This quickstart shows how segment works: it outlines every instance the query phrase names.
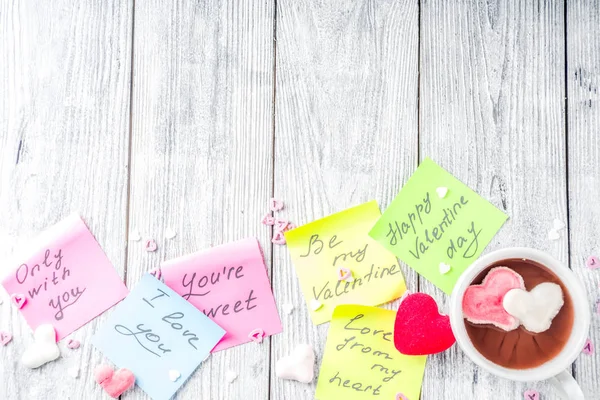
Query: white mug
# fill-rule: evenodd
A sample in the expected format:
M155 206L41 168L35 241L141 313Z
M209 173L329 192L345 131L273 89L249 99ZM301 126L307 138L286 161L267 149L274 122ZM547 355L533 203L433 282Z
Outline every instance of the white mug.
M527 248L507 248L492 252L478 259L461 275L454 288L451 296L449 313L452 329L458 344L467 356L479 366L500 377L516 381L539 381L548 380L565 399L574 400L584 400L583 392L571 374L566 371L580 354L587 340L591 316L589 303L584 289L573 272L566 266L547 254L538 250ZM489 361L475 349L466 331L462 309L462 300L465 290L480 273L492 264L502 260L516 258L522 258L534 261L548 268L560 279L568 291L573 303L574 315L574 321L571 334L566 344L560 353L553 359L535 368L521 370L505 368Z

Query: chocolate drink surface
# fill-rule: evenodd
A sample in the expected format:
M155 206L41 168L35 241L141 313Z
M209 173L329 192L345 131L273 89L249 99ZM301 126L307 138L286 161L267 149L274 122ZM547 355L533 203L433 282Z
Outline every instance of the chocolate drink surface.
M471 284L480 284L491 268L502 266L508 267L523 277L525 285L527 291L531 291L535 286L544 282L550 282L558 284L562 290L564 298L564 304L554 319L549 329L540 333L533 333L528 331L521 326L513 331L506 331L491 325L475 325L465 319L466 330L474 347L486 358L496 364L510 369L525 369L538 367L557 356L566 344L572 331L574 316L573 303L565 286L555 274L542 265L533 261L519 258L502 260L490 265Z

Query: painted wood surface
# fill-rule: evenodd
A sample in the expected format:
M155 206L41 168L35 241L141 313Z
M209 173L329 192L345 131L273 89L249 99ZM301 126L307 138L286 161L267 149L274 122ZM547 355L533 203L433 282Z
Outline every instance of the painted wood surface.
M275 104L275 134L274 195L286 201L284 216L297 224L303 224L373 199L377 200L383 210L415 169L417 161L417 100L418 8L415 1L368 1L316 2L309 0L280 0L277 4L277 77ZM291 316L283 316L284 332L272 339L272 370L276 361L301 343L313 344L320 362L326 340L328 324L313 326L288 252L284 247L275 247L273 254L273 290L278 303L293 303L297 308ZM313 399L316 383L309 386L295 382L281 380L271 375L271 393L273 399ZM403 267L409 289L416 290L416 274Z
M472 188L508 214L510 218L486 250L515 246L534 247L547 252L564 262L568 261L568 241L566 235L556 242L548 240L547 234L555 218L567 220L566 190L565 103L565 54L564 7L559 1L550 3L511 1L495 3L426 1L421 5L421 54L420 155L431 157ZM448 398L521 398L527 388L532 387L543 394L544 400L557 398L548 384L522 384L500 379L476 367L455 347L449 352L432 356L424 378L428 383L422 388L423 399L437 399L442 392ZM449 298L422 277L420 283L421 290L433 295L444 305Z
M78 210L120 275L124 276L126 251L125 240L128 176L127 160L129 151L129 90L132 22L131 3L126 1L78 2L63 1L43 2L33 1L0 1L0 255L3 260L19 246L27 243L39 231ZM30 371L19 363L22 351L34 341L29 328L20 314L9 302L3 289L0 310L0 328L12 332L14 339L5 347L0 347L0 399L99 399L103 397L101 389L93 381L93 367L101 362L102 356L90 343L91 337L104 322L108 314L104 314L73 334L83 345L76 351L70 350L61 342L62 358L40 369ZM65 373L69 367L80 367L80 379L74 380ZM15 267L3 262L0 267L3 276Z
M129 232L140 230L142 237L157 239L158 249L155 253L146 253L141 242L129 242L127 258L127 286L133 286L147 270L159 267L160 262L216 245L255 235L261 241L267 262L271 259L269 231L259 222L267 210L272 188L273 40L274 6L266 2L247 1L175 2L166 0L153 2L135 2L134 65L132 108L132 136ZM263 400L269 398L269 339L259 345L244 345L213 354L178 393L180 399L248 399ZM146 399L144 392L137 387L133 392L124 395L123 399ZM239 377L232 385L224 382L227 370L237 371ZM172 240L165 239L164 231L170 227L178 234Z
M600 7L592 0L569 1L446 2L441 0L239 1L231 0L34 2L9 0L0 3L0 254L3 258L42 229L78 209L128 286L133 287L142 274L170 258L247 236L256 236L262 244L278 305L295 304L292 315L281 314L284 332L259 346L245 345L212 355L177 395L178 399L313 399L315 386L275 378L274 363L300 343L313 343L320 363L328 326L312 326L287 249L270 244L271 229L259 224L272 195L287 202L281 214L299 225L375 198L383 211L423 158L429 156L511 216L487 250L519 245L541 248L570 265L585 283L592 304L600 294L599 275L583 266L588 255L600 255L597 202L600 195L600 106ZM94 382L90 371L104 359L89 341L108 313L73 334L84 344L76 353L63 348L63 358L39 370L27 371L16 361L31 339L24 319L5 302L0 308L0 329L10 329L16 338L8 347L0 347L0 397L15 399L107 399ZM521 399L526 388L538 389L544 399L558 399L550 385L540 383L514 384L481 371L457 349L429 358L421 399ZM580 356L572 370L590 399L600 391L599 356ZM402 264L408 288L433 294L445 308L449 298ZM554 218L568 222L569 228L556 243L546 238ZM133 231L158 242L158 252L146 253L141 242L127 241ZM65 374L69 366L81 366L81 377L74 381ZM148 399L138 387L121 398ZM594 314L591 339L600 344L597 318ZM229 370L240 375L231 385L224 381ZM167 227L178 233L174 239L164 238ZM0 264L3 273L12 267Z
M596 344L596 351L600 351L600 323L597 303L600 296L600 271L587 269L586 260L591 254L600 257L600 228L598 222L600 218L600 210L598 206L600 195L600 12L600 4L595 1L576 1L567 3L567 68L566 79L568 102L568 189L570 248L570 260L572 268L584 284L592 306L592 320L589 338ZM574 365L573 371L588 399L600 397L600 382L598 378L600 367L600 357L581 355Z

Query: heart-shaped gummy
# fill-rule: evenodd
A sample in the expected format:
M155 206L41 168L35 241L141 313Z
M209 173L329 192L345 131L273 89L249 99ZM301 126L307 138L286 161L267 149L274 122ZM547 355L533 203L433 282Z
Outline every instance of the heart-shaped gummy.
M437 304L431 296L423 293L415 293L406 296L399 306L396 316L394 327L394 345L399 352L406 355L425 355L438 353L446 350L452 346L456 341L451 328L449 317L439 313Z

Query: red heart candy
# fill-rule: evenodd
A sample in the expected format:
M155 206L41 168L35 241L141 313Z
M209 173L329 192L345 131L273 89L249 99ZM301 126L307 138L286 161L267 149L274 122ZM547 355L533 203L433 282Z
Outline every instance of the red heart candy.
M132 372L126 369L122 368L116 371L115 371L110 366L102 365L95 370L95 378L97 383L100 384L109 395L114 398L118 398L125 391L134 386L135 382L135 377Z
M452 346L455 342L455 338L452 331L449 317L439 313L437 304L431 296L423 293L414 293L406 296L399 306L396 316L394 327L394 343L397 350L401 353L407 355L425 355L438 353L446 350Z

